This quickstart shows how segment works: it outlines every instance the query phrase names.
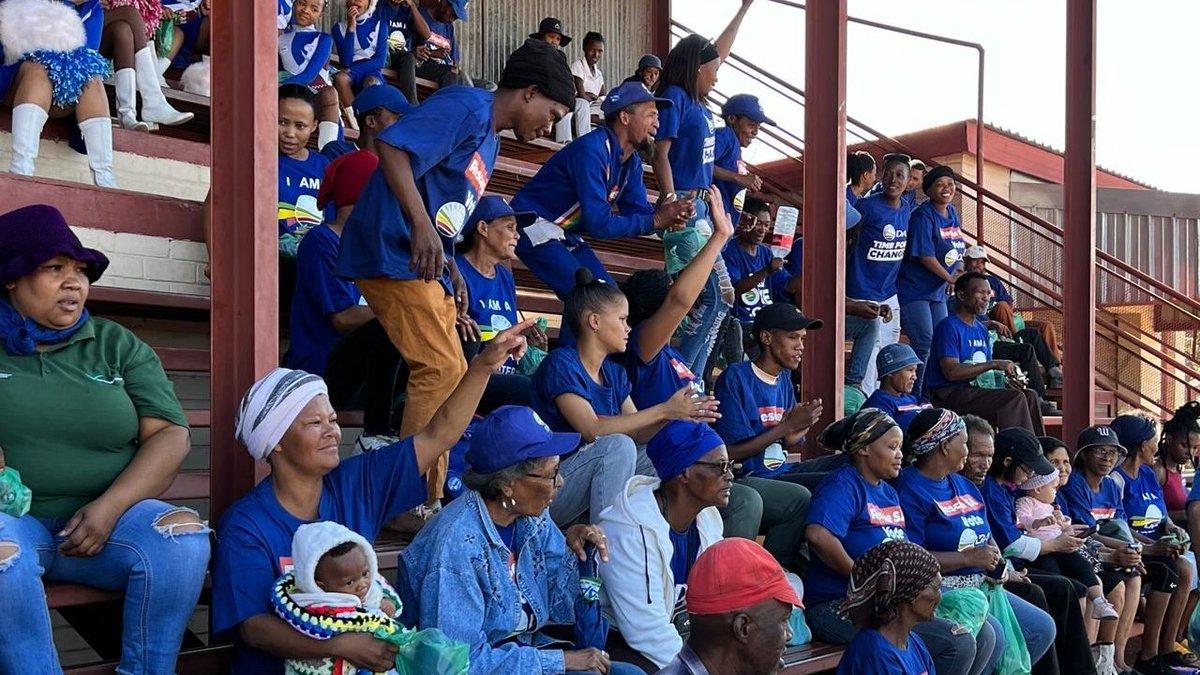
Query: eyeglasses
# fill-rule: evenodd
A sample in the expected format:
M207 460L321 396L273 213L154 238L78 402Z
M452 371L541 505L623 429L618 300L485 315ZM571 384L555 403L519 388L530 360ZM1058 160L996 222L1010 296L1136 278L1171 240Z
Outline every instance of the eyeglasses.
M561 480L561 474L560 470L556 470L555 474L552 476L544 476L539 474L529 473L525 474L526 477L534 478L544 480L550 481L555 484Z
M692 463L695 465L699 465L713 467L718 469L722 475L726 474L733 475L735 467L739 466L739 464L731 460L727 460L722 462L697 461Z
M1108 459L1115 458L1123 453L1115 448L1092 447L1088 449L1099 458Z

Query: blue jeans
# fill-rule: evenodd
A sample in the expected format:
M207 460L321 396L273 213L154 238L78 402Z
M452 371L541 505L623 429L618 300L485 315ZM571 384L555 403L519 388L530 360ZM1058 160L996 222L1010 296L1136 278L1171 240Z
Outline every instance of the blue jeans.
M875 319L867 319L847 314L845 318L845 335L844 340L853 341L849 365L844 378L844 384L848 386L862 386L878 339L879 321Z
M679 350L690 370L703 375L722 323L732 306L732 285L722 257L718 256L716 263L692 310L679 327L678 335L680 339ZM702 245L696 232L708 228L704 240L713 230L709 218L709 205L701 199L694 197L695 213L682 232L664 234L668 272L675 276L695 257ZM727 286L728 298L723 298L722 285ZM687 192L676 193L683 199Z
M599 436L594 442L584 445L572 454L563 459L559 468L563 482L549 509L552 520L562 528L579 521L585 514L589 514L588 522L594 522L602 510L613 504L619 494L638 467L639 453L637 446L630 437L622 434Z
M208 526L157 525L161 517L181 511L194 514L157 500L144 500L133 505L117 522L101 553L89 558L61 556L56 548L66 539L56 535L66 525L66 519L15 518L0 513L0 544L16 544L18 553L0 562L0 596L3 600L6 624L0 632L0 673L58 673L62 671L54 645L42 579L85 584L96 588L125 592L122 650L118 674L173 673L183 635L202 589L210 553Z
M918 367L916 383L912 392L918 399L922 398L925 372L931 349L934 327L949 314L945 300L915 300L903 304L901 309L902 329L909 339L909 343L922 363Z

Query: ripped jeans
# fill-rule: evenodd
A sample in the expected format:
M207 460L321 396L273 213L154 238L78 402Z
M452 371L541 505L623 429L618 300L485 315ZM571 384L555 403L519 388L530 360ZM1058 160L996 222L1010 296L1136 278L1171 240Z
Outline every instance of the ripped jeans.
M194 611L205 577L210 553L209 528L201 523L159 524L165 516L195 516L194 512L156 500L144 500L133 505L118 519L105 546L97 555L87 558L61 556L56 548L66 539L56 535L66 525L66 519L44 519L27 515L17 519L0 512L0 596L3 600L5 627L0 632L0 673L62 673L54 644L43 579L84 584L101 589L125 592L122 651L117 673L124 675L173 673L185 629Z

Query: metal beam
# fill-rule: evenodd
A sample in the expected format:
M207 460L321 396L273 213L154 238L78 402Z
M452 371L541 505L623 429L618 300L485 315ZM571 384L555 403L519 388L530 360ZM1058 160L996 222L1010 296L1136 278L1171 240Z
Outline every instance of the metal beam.
M254 380L278 364L277 211L277 33L274 7L265 2L215 2L212 15L212 214L211 419L211 519L215 523L225 508L255 485L256 465L234 437L234 422L240 397Z
M821 398L824 404L823 418L813 427L819 430L842 415L844 366L845 212L845 168L847 0L829 0L810 4L806 11L806 100L804 130L805 148L803 183L803 256L802 303L805 313L824 320L824 328L809 333L806 354L802 363L802 400Z
M672 43L671 28L672 0L652 0L650 4L650 13L649 20L651 43L651 52L664 60L671 49Z
M1096 273L1095 228L1095 145L1094 140L1095 102L1096 0L1071 0L1067 5L1066 68L1066 144L1064 174L1064 279L1064 370L1063 439L1069 441L1094 420L1095 395L1094 390L1096 309L1095 278Z

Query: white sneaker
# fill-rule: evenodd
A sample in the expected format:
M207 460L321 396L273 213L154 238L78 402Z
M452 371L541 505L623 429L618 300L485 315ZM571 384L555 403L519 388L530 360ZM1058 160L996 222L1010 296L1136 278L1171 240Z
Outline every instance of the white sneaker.
M356 454L368 453L393 444L398 442L399 438L395 436L381 435L367 435L363 434L358 437L355 444L355 450Z
M1091 618L1101 620L1118 620L1119 614L1110 602L1103 598L1097 598L1092 600Z
M1097 675L1118 675L1114 661L1115 649L1113 644L1097 644L1091 646L1091 653L1096 666Z

